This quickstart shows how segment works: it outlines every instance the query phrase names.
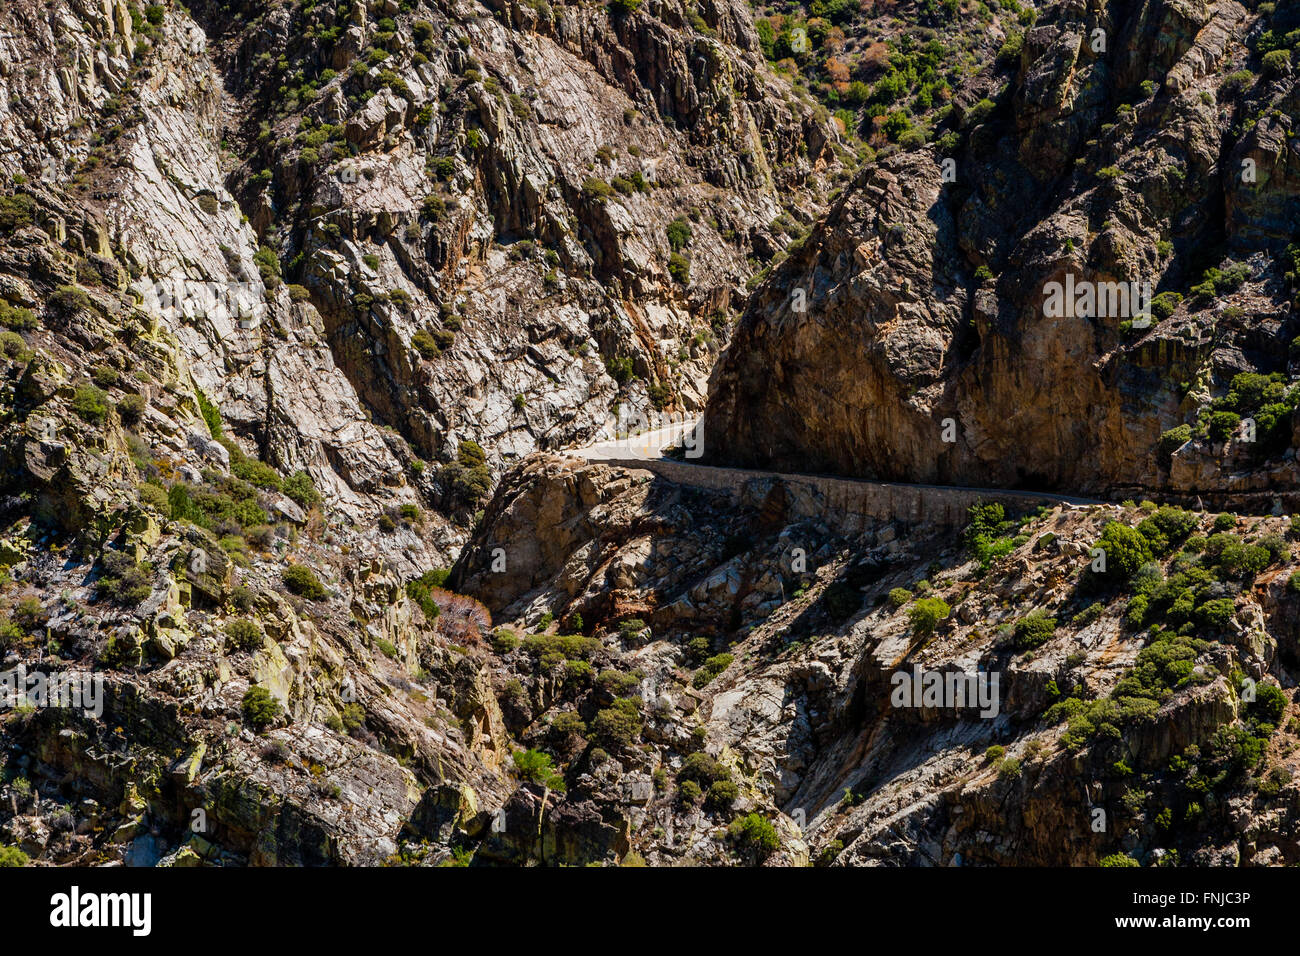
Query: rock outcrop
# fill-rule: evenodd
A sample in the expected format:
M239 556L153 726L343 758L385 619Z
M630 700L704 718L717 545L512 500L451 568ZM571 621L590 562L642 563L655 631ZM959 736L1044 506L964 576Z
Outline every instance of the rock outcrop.
M1223 455L1224 436L1209 429L1210 403L1242 372L1291 375L1288 349L1296 331L1284 249L1294 239L1295 157L1284 116L1298 89L1291 73L1238 73L1265 21L1231 0L1200 4L1058 4L1028 32L1004 93L978 104L958 99L952 145L903 153L866 168L824 221L753 297L710 386L705 443L710 460L745 466L961 485L1019 487L1103 495L1155 487L1183 493L1248 492L1297 486L1289 436L1295 401L1286 399L1281 447L1252 448L1236 433ZM1052 283L1098 293L1090 313L1052 308ZM1129 284L1149 283L1153 306L1129 303ZM1211 265L1233 275L1203 288L1203 274ZM1163 448L1162 436L1187 422L1187 436ZM1259 405L1232 412L1260 417ZM1144 330L1141 308L1154 314Z

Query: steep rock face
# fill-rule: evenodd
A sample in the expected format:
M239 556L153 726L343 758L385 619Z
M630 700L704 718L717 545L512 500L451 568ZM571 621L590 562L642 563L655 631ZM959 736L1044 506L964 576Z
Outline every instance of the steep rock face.
M378 535L367 549L412 572L448 562L463 533L438 511L469 521L486 488L458 486L438 468L471 439L487 450L487 469L541 447L558 447L609 430L613 406L696 408L729 310L751 269L746 255L786 241L767 224L788 210L806 222L819 210L814 191L837 167L825 114L789 97L756 52L750 15L743 5L710 5L696 27L671 3L622 18L597 10L504 6L491 12L430 3L399 12L374 3L348 11L212 2L185 9L162 4L155 23L132 4L11 4L0 52L6 96L0 124L18 146L0 159L29 215L4 246L4 296L11 306L35 308L41 323L90 351L116 338L107 363L132 372L131 348L144 349L148 369L215 404L239 448L287 475L305 470L340 521L363 528L403 509L429 510L419 534ZM82 286L95 309L71 309L61 329L47 301L60 286ZM177 399L179 422L155 424L185 445L198 396ZM55 357L73 380L92 360L76 347ZM671 248L665 226L676 219L685 231ZM666 264L678 251L685 266L673 279ZM144 388L146 402L168 402L156 389Z
M1148 863L1177 860L1205 865L1293 860L1297 849L1284 831L1296 813L1290 694L1274 689L1291 679L1294 550L1254 578L1223 570L1198 578L1196 601L1227 601L1213 626L1198 614L1175 634L1162 623L1139 625L1138 599L1088 578L1091 549L1110 522L1131 526L1155 510L1115 506L1057 507L1009 523L1000 555L980 561L946 535L886 524L866 531L785 516L770 489L731 494L670 484L650 474L540 455L508 474L451 583L479 596L514 626L545 632L551 617L580 624L639 677L649 759L677 781L675 800L662 793L662 779L631 815L630 847L652 863L715 858L717 850L697 835L717 806L690 802L697 746L741 785L736 810L758 809L789 829L819 865L1089 865L1118 852ZM595 773L581 744L566 739L573 685L533 671L521 650L502 650L499 675L521 684L507 691L506 719L571 758L569 800L605 799L605 773L633 779L642 756L620 750ZM998 683L984 700L897 699L899 675L992 674ZM1214 530L1278 547L1288 522L1273 517L1232 522L1181 512L1183 532L1202 535ZM1151 581L1174 578L1201 560L1167 542L1145 573ZM1244 677L1266 684L1279 709L1268 716L1242 693ZM542 550L516 541L545 515L558 531ZM1022 622L1037 612L1053 620L1040 638L1022 642ZM939 600L944 610L932 631L919 623L925 603ZM509 858L509 845L488 841L487 858ZM539 638L535 654L579 637ZM507 563L493 572L488 555L502 545ZM589 719L581 695L572 713Z
M131 33L134 8L118 0L101 6L14 4L6 8L3 124L20 145L0 160L36 212L5 249L6 297L12 306L36 307L51 334L67 337L51 344L65 372L98 360L116 368L154 404L166 406L171 388L201 389L218 405L243 447L287 473L305 469L347 521L371 521L380 508L417 500L413 489L399 478L411 453L390 447L324 343L322 322L310 304L292 302L284 285L259 269L257 237L223 183L229 162L220 152L227 105L201 29L181 10L170 10L148 38ZM159 451L175 442L183 452L198 409L193 397L178 396L177 420L155 419ZM426 567L450 543L444 538L391 551L393 561ZM82 285L94 309L70 307L63 319L50 299L57 286ZM63 65L48 72L29 64ZM162 376L162 391L150 378Z
M59 587L70 602L45 620L48 646L61 648L58 665L11 653L6 672L19 660L32 671L57 673L109 635L98 656L102 712L93 716L74 709L45 708L7 717L3 730L16 749L9 771L53 793L73 780L80 804L15 802L19 812L0 826L0 837L49 864L125 859L133 864L217 865L381 865L399 852L400 838L427 790L465 788L484 812L501 805L509 791L500 777L506 729L484 673L460 652L448 649L449 633L424 618L389 570L375 563L359 568L338 582L339 592L311 604L267 590L263 568L244 572L245 589L257 588L244 620L256 621L251 638L237 641L221 625L230 590L204 597L186 580L155 572L150 595L134 610L91 600L85 577L35 558L17 565L29 588ZM131 537L152 567L192 567L191 551L170 535ZM258 731L243 726L246 693L257 686L275 702L277 716ZM40 826L58 806L98 825L72 833Z
M495 462L587 439L609 428L612 405L698 407L719 335L751 269L745 256L786 241L768 225L787 209L806 223L820 210L816 190L837 167L827 115L788 95L757 53L750 12L742 3L705 4L693 24L676 2L654 2L629 15L567 5L425 3L392 15L380 8L353 14L279 7L260 20L248 4L209 2L195 11L214 38L215 55L240 107L273 118L263 127L248 119L236 132L251 156L229 178L261 240L277 250L290 282L301 283L320 312L333 356L376 419L400 432L422 458L447 461L462 440L477 441ZM675 219L687 225L688 238L671 245L665 229ZM307 98L283 84L287 76L311 81ZM674 253L683 263L675 275L667 268Z
M1165 485L1182 492L1245 491L1296 482L1257 460L1238 467L1222 458L1222 440L1193 442L1178 450L1172 467L1157 448L1163 432L1190 419L1239 371L1287 372L1286 347L1295 331L1280 252L1294 235L1295 163L1282 111L1297 93L1293 77L1230 78L1251 56L1241 41L1266 25L1235 2L1178 4L1077 2L1058 5L1027 36L1008 89L996 105L961 102L954 123L965 143L951 155L929 149L898 155L867 168L805 244L755 295L711 382L706 428L706 453L715 461L772 468L980 486L1027 486L1095 493ZM1048 314L1048 283L1151 283L1152 291L1184 294L1147 329L1130 328L1135 308L1092 317ZM1212 305L1188 291L1208 265L1221 265L1215 246L1246 266L1244 279ZM1243 181L1243 159L1253 159L1257 181Z

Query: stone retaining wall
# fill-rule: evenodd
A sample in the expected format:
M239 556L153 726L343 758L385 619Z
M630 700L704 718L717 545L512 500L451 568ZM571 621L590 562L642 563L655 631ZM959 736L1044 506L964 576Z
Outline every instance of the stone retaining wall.
M790 510L798 517L856 516L867 519L954 528L966 526L969 507L978 502L999 502L1010 512L1022 512L1046 505L1062 504L1083 506L1102 503L1087 499L1012 490L967 488L898 483L883 483L816 475L803 475L699 465L664 459L587 459L593 463L650 471L675 484L734 493L739 499L761 501L774 482L784 483Z

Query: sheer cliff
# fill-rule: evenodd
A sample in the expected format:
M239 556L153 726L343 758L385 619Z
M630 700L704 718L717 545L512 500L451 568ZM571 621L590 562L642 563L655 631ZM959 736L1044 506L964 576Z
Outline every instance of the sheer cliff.
M1299 88L1289 60L1296 14L1282 5L1227 2L1079 2L1048 5L1014 52L956 96L947 134L932 146L893 156L864 169L825 220L754 296L710 386L705 454L718 462L905 480L1107 494L1143 488L1186 494L1236 493L1296 490L1294 356L1295 256L1300 196L1293 128ZM1052 303L1054 284L1072 291L1069 309Z

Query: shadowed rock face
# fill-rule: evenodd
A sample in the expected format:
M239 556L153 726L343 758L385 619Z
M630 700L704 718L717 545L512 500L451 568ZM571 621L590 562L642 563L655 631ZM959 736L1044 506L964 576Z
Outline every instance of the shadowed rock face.
M1284 825L1298 812L1294 787L1255 795L1256 781L1227 771L1208 798L1194 790L1199 776L1219 774L1234 758L1232 740L1259 712L1233 692L1234 674L1284 676L1294 659L1295 639L1287 616L1300 597L1286 583L1296 566L1293 553L1257 577L1247 594L1229 580L1206 582L1204 596L1240 594L1220 631L1197 625L1182 635L1145 633L1132 622L1129 593L1089 587L1080 574L1102 529L1113 520L1131 526L1154 510L1112 505L1057 505L1017 523L1006 554L982 571L952 532L898 522L863 525L835 508L810 509L795 484L762 478L723 492L706 476L674 483L648 472L537 455L508 474L450 582L487 602L496 617L533 630L543 610L570 622L579 613L588 632L624 649L624 668L634 662L653 713L644 734L670 753L688 724L709 756L746 771L743 805L801 822L799 840L813 860L838 865L1091 865L1117 851L1152 863L1173 848L1195 865L1280 862L1296 857ZM662 827L634 829L630 846L653 864L716 859L686 807L656 790L638 809ZM542 728L567 708L566 691L531 677L515 649L502 656L523 687L503 709L507 725ZM898 675L996 674L997 687L979 704L895 699ZM1113 732L1062 715L1086 701L1123 700L1140 685L1163 681L1151 664L1178 644L1188 680L1112 712ZM580 777L569 800L633 785L641 772L624 756ZM1050 610L1054 625L1041 645L1019 645L1016 624L1033 609ZM578 829L578 858L615 840L608 815L602 826ZM912 624L919 601L938 599L950 610L931 634ZM1250 537L1285 532L1287 519L1264 517L1235 525ZM486 838L482 859L515 860L518 840ZM1157 821L1162 807L1191 805L1195 819L1170 829ZM539 815L537 794L517 794L507 811ZM1186 528L1203 535L1217 524L1210 515L1183 515ZM720 640L728 649L715 675L704 660ZM508 565L491 571L485 557L504 544ZM1281 781L1295 761L1269 757ZM1188 555L1158 565L1172 577ZM555 531L538 542L531 531L543 522ZM1097 806L1106 810L1106 828L1093 828Z
M1278 114L1257 115L1260 102L1284 111L1298 94L1295 78L1261 79L1246 92L1226 76L1249 55L1241 41L1254 19L1235 1L1204 4L1113 4L1111 19L1078 2L1051 10L1051 22L1029 31L1006 95L983 123L967 101L962 145L949 157L934 149L897 156L864 171L826 220L755 295L710 383L705 454L720 463L978 486L1034 486L1097 494L1138 486L1203 491L1295 486L1294 469L1209 442L1188 444L1169 461L1156 453L1162 432L1189 420L1240 371L1285 372L1294 326L1281 248L1294 239L1300 171ZM1179 292L1188 299L1151 330L1128 329L1125 314L1053 317L1044 313L1048 283L1151 283L1152 293ZM1226 255L1248 266L1246 281L1212 303L1195 300L1188 290ZM1094 53L1089 39L1095 29L1107 30L1109 54ZM1258 181L1242 182L1243 159L1253 159ZM944 181L943 159L955 159L955 182Z

